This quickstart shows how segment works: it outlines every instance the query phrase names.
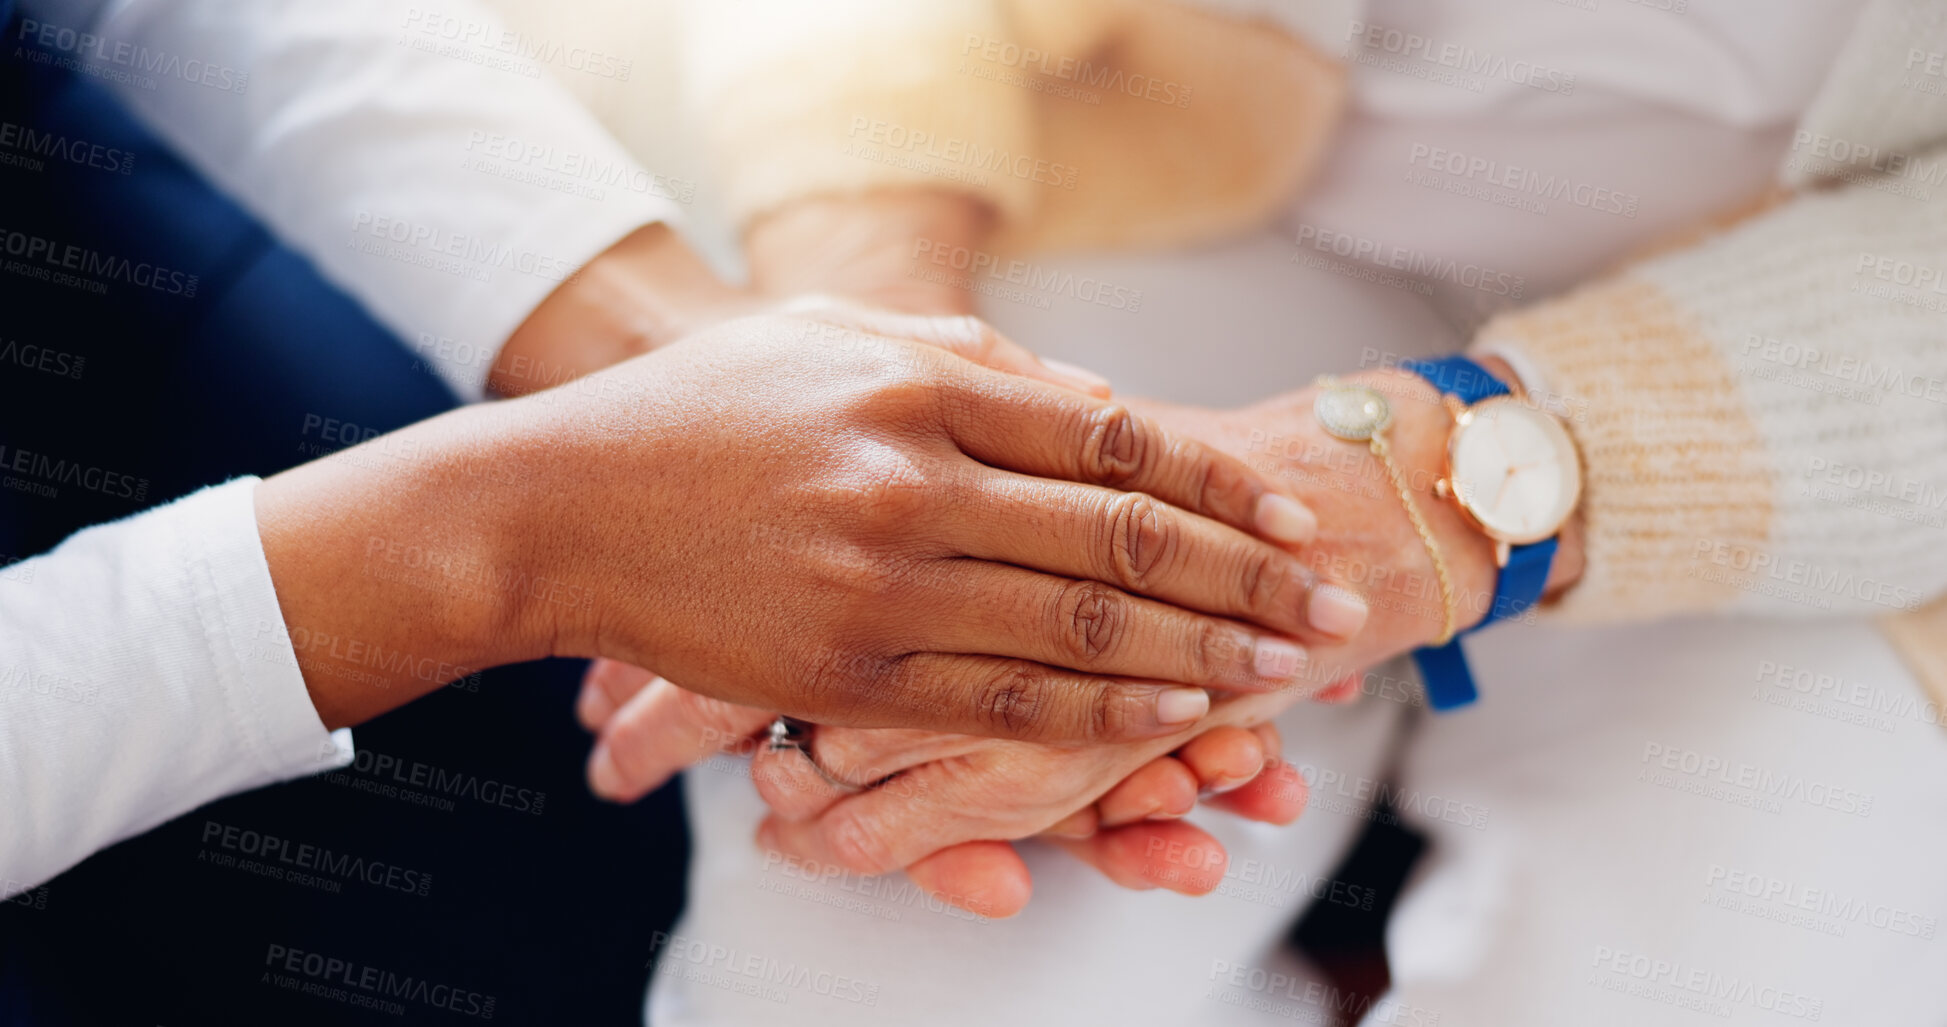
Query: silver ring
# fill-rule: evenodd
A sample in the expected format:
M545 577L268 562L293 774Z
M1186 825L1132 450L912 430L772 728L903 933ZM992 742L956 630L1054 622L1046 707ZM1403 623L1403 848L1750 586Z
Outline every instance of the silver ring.
M768 746L771 751L797 750L827 784L844 794L850 795L865 791L863 787L836 779L815 759L809 748L815 725L788 716L778 716L768 728Z

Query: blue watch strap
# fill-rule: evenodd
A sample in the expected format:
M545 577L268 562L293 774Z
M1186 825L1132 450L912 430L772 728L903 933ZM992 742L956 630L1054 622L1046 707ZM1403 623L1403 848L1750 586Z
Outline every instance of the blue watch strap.
M1442 646L1420 648L1412 654L1420 670L1430 707L1436 711L1446 711L1467 705L1478 699L1478 690L1462 650L1460 639L1497 621L1518 617L1538 603L1542 597L1558 543L1552 536L1540 542L1512 548L1508 563L1499 572L1494 600L1485 619Z
M1512 547L1506 565L1499 570L1494 599L1484 619L1441 646L1422 647L1412 654L1421 674L1430 708L1445 711L1467 705L1478 699L1478 690L1461 647L1461 637L1495 622L1522 615L1540 601L1559 542L1552 537L1533 544ZM1453 396L1469 406L1489 398L1511 394L1510 388L1474 361L1460 354L1435 359L1402 361L1400 367L1423 377L1441 392Z
M1494 599L1484 619L1468 631L1477 631L1497 621L1518 617L1540 602L1558 545L1557 537L1550 537L1536 543L1513 547L1506 565L1499 572Z
M1445 712L1472 704L1478 697L1478 690L1461 647L1461 637L1457 636L1441 646L1425 646L1413 651L1412 657L1420 672L1428 704L1435 712Z
M1476 362L1467 357L1458 354L1434 359L1402 361L1398 366L1421 376L1443 393L1454 396L1466 405L1472 405L1488 398L1511 394L1510 388Z

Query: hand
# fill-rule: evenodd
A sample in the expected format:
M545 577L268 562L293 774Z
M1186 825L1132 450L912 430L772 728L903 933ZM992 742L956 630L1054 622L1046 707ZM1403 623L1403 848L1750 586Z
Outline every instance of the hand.
M1239 411L1213 411L1155 403L1142 406L1185 433L1221 447L1299 486L1329 484L1301 492L1319 510L1343 510L1346 516L1326 518L1342 528L1339 545L1314 549L1314 569L1333 567L1369 572L1379 589L1349 583L1389 607L1391 628L1424 642L1438 636L1442 612L1431 563L1387 479L1362 446L1335 440L1318 428L1309 408L1315 390L1303 389ZM980 250L994 231L994 215L972 195L941 189L892 191L800 200L754 224L746 236L755 284L761 289L812 289L859 297L908 311L966 313L976 307L971 292L911 276L918 248ZM1449 546L1448 565L1464 564L1464 626L1482 618L1493 594L1492 550L1448 503L1429 494L1451 425L1432 386L1405 371L1365 375L1396 395L1395 439L1411 439L1420 500ZM1572 521L1564 530L1547 591L1554 595L1580 577L1580 521ZM1417 646L1365 631L1362 640L1389 654ZM1314 664L1314 681L1339 680L1358 667ZM1511 382L1511 369L1489 357L1489 369ZM1380 517L1386 532L1362 532L1370 517ZM1332 698L1348 697L1356 688L1341 688Z
M288 624L475 667L552 655L607 656L668 671L706 694L830 724L920 726L1020 738L1096 742L1172 735L1204 714L1205 684L1247 691L1277 687L1291 676L1300 644L1321 642L1309 574L1288 552L1250 537L1250 529L1300 542L1310 521L1242 466L1088 396L983 369L931 346L864 333L813 318L769 317L736 322L589 377L575 389L455 412L267 480L257 494L265 552ZM398 690L338 676L342 654L300 651L299 664L326 724L354 723L431 687L397 671ZM831 343L808 353L805 338L828 336Z
M1306 677L1314 685L1358 677L1366 668L1435 640L1443 626L1443 599L1432 561L1383 465L1364 444L1338 440L1320 427L1311 409L1318 390L1311 386L1238 411L1213 411L1134 400L1130 406L1174 430L1220 448L1281 481L1319 516L1318 541L1305 552L1306 561L1315 574L1361 593L1371 613L1363 630L1343 648L1316 649ZM1492 604L1497 576L1492 542L1448 500L1434 495L1433 483L1445 474L1446 446L1454 423L1438 392L1420 376L1400 371L1378 371L1351 376L1346 380L1372 386L1389 397L1394 421L1387 434L1395 457L1452 575L1458 608L1456 623L1462 630L1481 622ZM1565 525L1546 588L1556 595L1579 579L1583 563L1579 520Z
M769 797L782 816L802 822L772 829L769 839L807 857L827 859L862 872L880 870L973 841L1023 837L1051 816L1036 800L1083 807L1154 755L1142 744L1079 752L909 732L822 732L820 764L870 767L869 779L900 771L906 795L871 792L847 798L805 787ZM1287 475L1299 493L1325 513L1320 543L1308 551L1321 569L1364 568L1349 577L1375 595L1375 613L1363 632L1343 646L1317 649L1304 677L1335 700L1356 695L1361 668L1435 638L1442 622L1441 598L1428 555L1384 469L1371 464L1369 452L1324 434L1311 414L1312 389L1229 414L1140 403L1156 419L1256 459L1264 470ZM1366 379L1394 396L1396 421L1389 437L1410 482L1425 491L1438 467L1450 421L1431 388L1415 377L1379 373ZM1484 539L1459 520L1459 514L1416 491L1464 597L1491 595L1492 561ZM964 895L973 881L1006 878L1008 854L990 848L984 856L951 862L952 875L931 877L932 887ZM1244 707L1255 706L1254 717L1266 718L1301 694L1297 690L1281 695L1247 697L1220 709L1205 725ZM1571 539L1556 573L1557 584L1572 580L1580 561ZM1461 624L1473 624L1484 614L1485 603L1465 603ZM930 782L923 802L910 798L915 785Z
M1301 813L1305 797L1304 781L1281 758L1276 728L1262 723L1252 728L1217 727L1191 739L1170 755L1159 756L1134 771L1094 802L1039 832L1123 886L1138 889L1163 887L1187 894L1207 893L1221 881L1225 857L1222 846L1205 832L1180 820L1203 795L1211 806L1265 822L1288 824ZM753 781L783 819L801 821L818 815L845 796L823 775L867 786L888 776L891 767L850 764L849 744L880 744L893 735L926 742L967 742L925 732L818 729L808 744L817 766L795 752L770 753L762 739L773 715L686 692L648 672L612 661L595 661L586 676L576 710L582 722L605 739L590 760L589 773L598 793L613 790L606 778L617 771L604 752L631 745L640 752L638 787L646 792L686 766L720 752L751 756ZM920 857L904 868L916 883L944 901L990 916L1011 916L1025 906L1032 888L1025 865L1006 842L968 840ZM932 798L928 778L894 779L873 792L922 805ZM1043 746L1019 746L1007 755L1050 751Z

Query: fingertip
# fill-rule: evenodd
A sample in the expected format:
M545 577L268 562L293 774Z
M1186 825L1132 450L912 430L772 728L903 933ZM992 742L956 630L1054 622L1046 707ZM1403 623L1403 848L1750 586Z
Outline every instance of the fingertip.
M1157 722L1168 728L1178 728L1201 719L1210 711L1210 698L1208 692L1200 688L1170 688L1160 690L1156 698L1155 714Z
M1266 771L1241 788L1210 801L1210 805L1246 819L1283 826L1293 823L1303 814L1309 799L1308 788L1297 768L1278 758Z
M576 702L576 714L578 722L591 733L597 733L615 711L615 706L601 687L593 678L593 670L585 677Z
M1228 854L1215 838L1193 825L1179 821L1140 823L1106 832L1102 840L1117 862L1136 867L1142 881L1185 895L1204 895L1215 889L1221 882L1228 864Z
M1024 862L1011 844L999 841L974 841L951 846L917 861L905 871L911 880L938 900L991 919L1011 918L1024 910L1032 895L1032 878Z
M1281 734L1274 721L1266 721L1250 726L1249 730L1259 739L1265 762L1263 769L1268 769L1275 765L1282 753L1282 743Z
M1194 809L1198 797L1199 785L1194 772L1176 757L1166 755L1157 758L1139 768L1115 786L1096 803L1100 828L1110 828L1146 820L1170 820L1179 818Z
M1100 825L1097 807L1092 805L1076 811L1054 825L1041 832L1042 836L1071 840L1085 839L1094 836Z
M1369 618L1369 606L1363 597L1341 586L1322 582L1313 589L1307 605L1307 621L1313 629L1336 638L1349 638L1357 634Z
M1275 492L1266 492L1258 500L1254 514L1254 523L1259 533L1268 539L1291 545L1308 545L1316 538L1318 527L1317 517L1309 508L1286 496Z
M1226 794L1248 783L1266 768L1266 753L1261 738L1251 730L1239 727L1225 727L1212 730L1185 745L1180 756L1196 778L1200 793L1205 796Z
M605 801L618 803L625 802L625 783L622 775L607 744L598 742L591 753L587 764L586 775L589 786L595 796Z
M773 817L767 816L758 826L755 836L755 842L762 851L781 853L785 851L781 843L776 824Z

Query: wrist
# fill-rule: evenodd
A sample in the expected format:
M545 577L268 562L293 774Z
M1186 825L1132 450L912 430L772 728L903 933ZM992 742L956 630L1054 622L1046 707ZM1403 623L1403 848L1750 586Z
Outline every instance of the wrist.
M1401 370L1382 370L1361 373L1348 379L1373 388L1388 397L1393 419L1387 434L1393 454L1415 503L1427 523L1451 580L1455 599L1454 626L1460 632L1484 621L1495 596L1498 572L1493 541L1471 523L1455 504L1436 495L1435 483L1447 475L1447 446L1455 422L1439 390L1418 374ZM1414 554L1401 554L1415 565L1429 565L1432 559L1416 533L1407 533ZM1435 603L1440 602L1436 573L1429 566L1427 590ZM1430 629L1422 644L1436 640L1440 623L1437 617L1430 620Z
M753 223L745 239L754 283L761 292L782 296L826 292L899 312L926 314L969 314L975 309L974 293L956 284L975 254L987 244L995 221L991 208L971 195L945 190L883 190L858 196L814 198L798 201Z
M1584 533L1581 510L1579 505L1557 535L1557 549L1543 593L1544 601L1555 599L1579 581L1585 566L1583 545ZM1518 396L1526 396L1525 383L1509 362L1498 355L1481 354L1474 357L1477 362Z
M488 387L500 395L515 396L544 389L655 349L715 321L738 315L755 305L746 293L722 281L670 226L658 223L640 228L598 256L545 299L503 345L491 370Z
M459 410L277 475L259 484L255 501L259 535L293 650L319 716L329 728L353 725L481 669L546 655L528 624L522 584L530 579L517 522L519 484L526 476L508 466L498 444L504 406Z

